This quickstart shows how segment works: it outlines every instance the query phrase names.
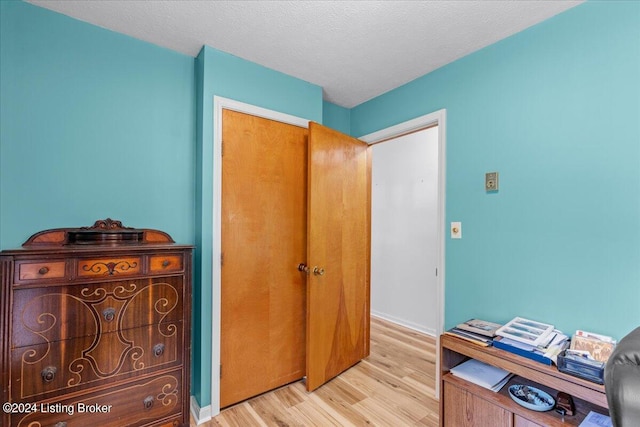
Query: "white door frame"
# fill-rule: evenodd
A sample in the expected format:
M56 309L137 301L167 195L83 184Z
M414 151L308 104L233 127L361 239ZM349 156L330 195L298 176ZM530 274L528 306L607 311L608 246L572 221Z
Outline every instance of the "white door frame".
M213 221L212 252L212 292L211 309L212 313L211 388L211 405L200 409L192 397L192 412L198 424L204 423L220 413L220 385L219 376L220 356L221 310L220 300L221 292L221 268L220 264L221 248L222 156L222 111L226 109L244 113L301 127L307 128L310 120L218 96L214 96L213 119ZM437 279L437 306L439 311L436 322L436 332L438 336L443 332L444 318L444 229L445 183L446 109L438 111L358 138L369 144L391 138L437 124L439 128L438 145L439 166L438 201L438 241L439 253L437 263L438 274ZM439 358L436 357L436 397L439 397Z
M436 298L436 373L435 396L439 398L440 373L439 342L439 336L444 332L444 295L445 273L445 205L446 153L446 108L363 136L358 139L371 144L397 137L436 125L438 126L438 175L437 240L436 273Z
M223 109L231 110L305 128L309 127L309 120L230 99L214 95L213 120L213 215L212 258L211 262L212 268L212 296L211 307L212 315L211 388L211 404L210 411L197 422L202 423L220 413L220 382L219 375L220 357L221 307L220 303L221 295L221 214L222 192L222 135Z

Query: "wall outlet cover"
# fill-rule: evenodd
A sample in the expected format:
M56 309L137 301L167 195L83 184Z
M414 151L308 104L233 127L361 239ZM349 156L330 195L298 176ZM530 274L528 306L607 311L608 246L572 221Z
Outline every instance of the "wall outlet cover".
M451 226L450 228L451 234L451 238L454 239L461 239L462 235L461 222L451 222Z
M485 190L488 191L498 191L499 187L499 176L498 172L490 172L485 174Z

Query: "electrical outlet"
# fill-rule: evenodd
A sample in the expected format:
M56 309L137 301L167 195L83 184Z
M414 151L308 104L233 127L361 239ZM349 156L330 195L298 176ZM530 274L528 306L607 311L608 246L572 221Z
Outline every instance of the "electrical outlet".
M451 234L451 238L454 239L461 239L462 235L461 222L451 222L451 229L450 227Z
M488 191L498 191L499 187L499 182L498 180L499 176L498 172L491 172L485 174L485 190Z

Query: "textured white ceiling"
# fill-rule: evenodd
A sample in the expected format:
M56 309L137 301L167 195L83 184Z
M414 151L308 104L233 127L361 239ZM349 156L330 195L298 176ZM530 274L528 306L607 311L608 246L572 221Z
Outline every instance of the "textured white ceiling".
M195 57L204 44L318 85L324 89L324 99L345 107L352 107L401 85L472 52L531 26L578 4L583 1L531 1L525 0L445 1L272 1L110 0L28 0L33 4Z

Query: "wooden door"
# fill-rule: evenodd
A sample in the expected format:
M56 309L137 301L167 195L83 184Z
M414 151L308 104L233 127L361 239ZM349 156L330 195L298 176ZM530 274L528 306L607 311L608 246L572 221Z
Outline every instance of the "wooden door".
M304 377L305 372L305 340L306 278L296 267L306 259L307 227L307 129L223 109L222 203L221 336L221 353L220 406L224 407Z
M370 309L370 204L371 158L368 144L315 123L310 123L309 133L308 198L308 245L307 258L310 271L307 287L307 343L306 348L307 362L307 390L313 390L369 355Z

